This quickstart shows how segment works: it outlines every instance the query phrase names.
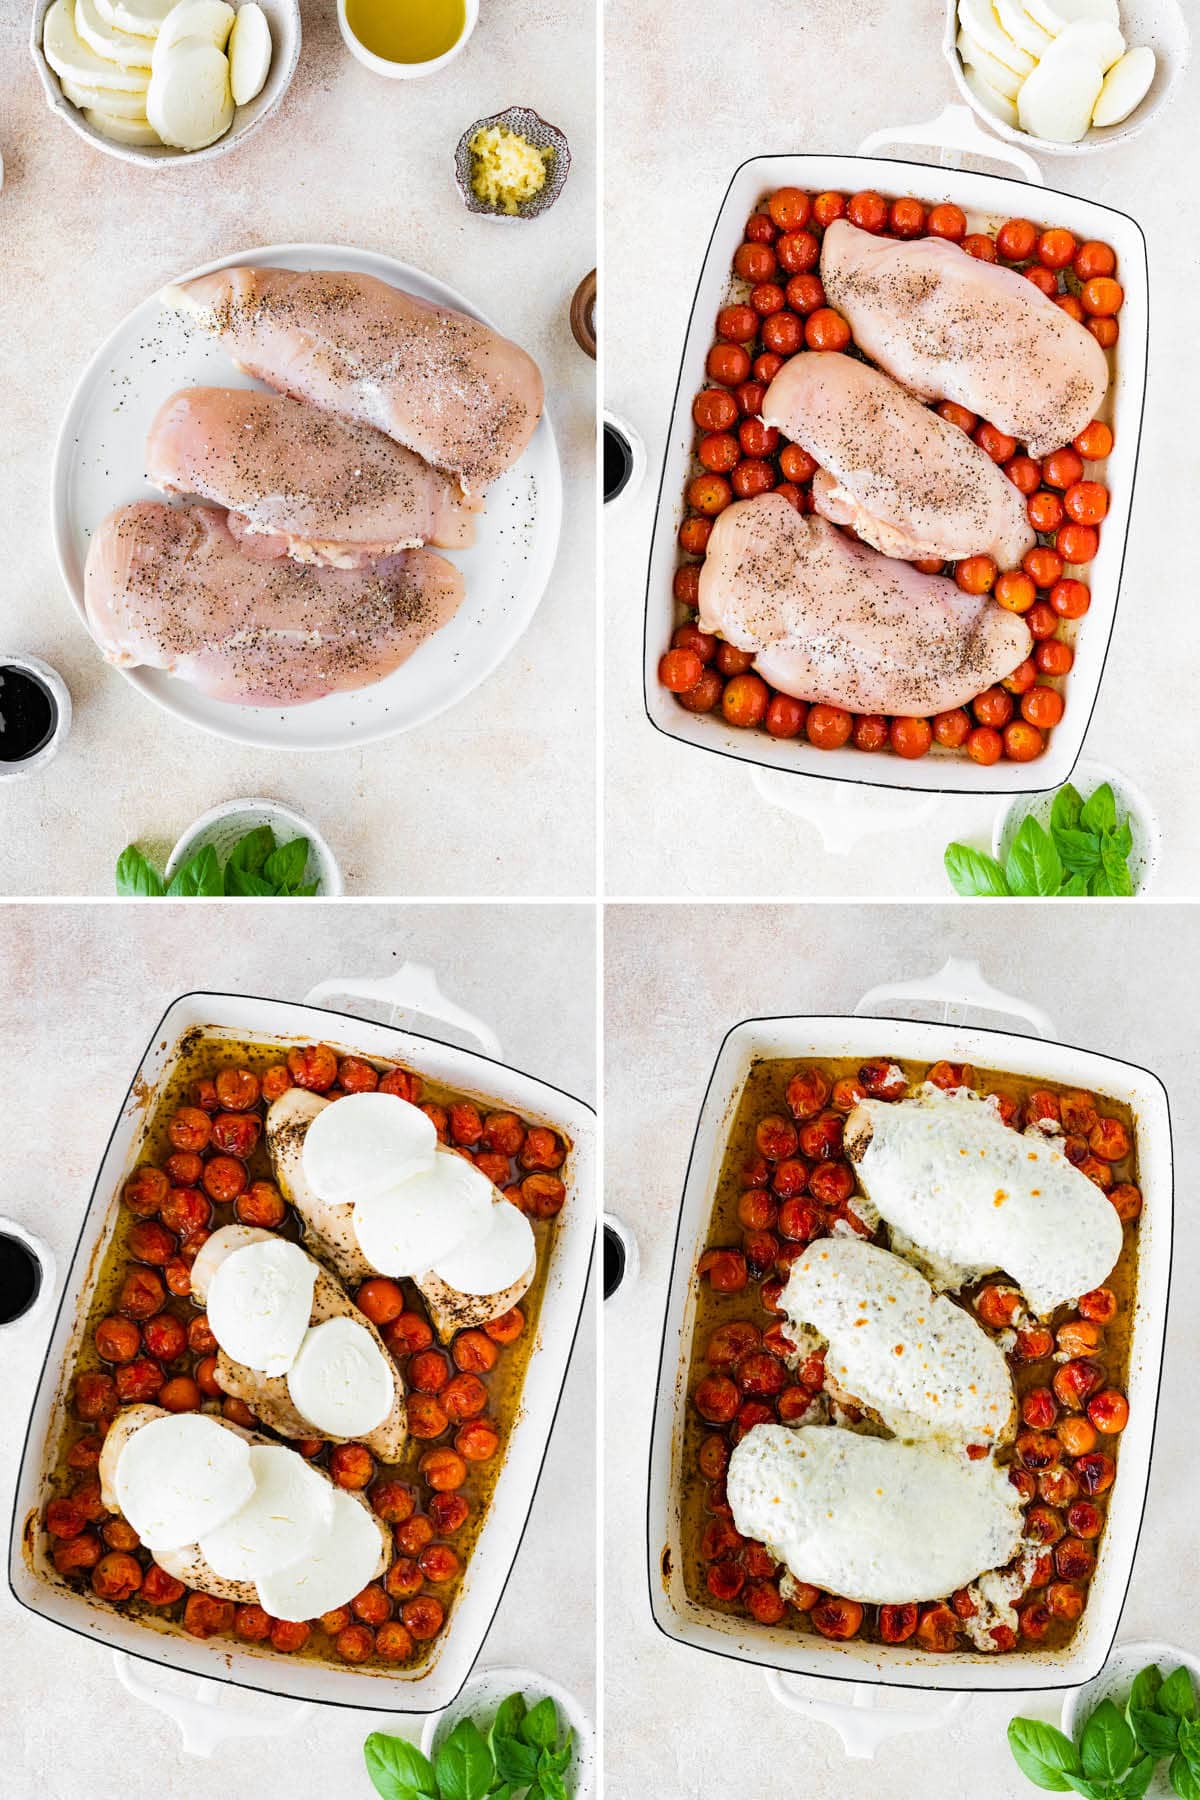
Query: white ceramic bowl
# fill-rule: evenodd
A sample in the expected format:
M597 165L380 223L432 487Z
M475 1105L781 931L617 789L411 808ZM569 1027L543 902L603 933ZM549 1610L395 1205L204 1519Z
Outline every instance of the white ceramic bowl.
M265 84L259 94L246 105L238 108L227 133L202 150L188 152L165 146L142 147L116 143L91 127L82 113L62 92L59 79L45 58L42 46L43 20L53 0L36 0L30 39L31 52L50 110L65 121L76 134L104 153L127 162L158 167L183 164L191 166L220 157L240 144L274 111L290 83L298 61L301 43L301 21L299 0L258 0L271 28L272 56Z
M1157 1664L1164 1677L1181 1664L1189 1669L1195 1682L1200 1686L1200 1655L1169 1644L1149 1640L1117 1645L1099 1674L1082 1686L1069 1691L1063 1699L1060 1728L1071 1738L1103 1699L1111 1699L1122 1709L1135 1676L1149 1664ZM1174 1792L1167 1775L1168 1764L1163 1760L1147 1790L1147 1800L1172 1800Z
M19 762L0 763L0 782L23 779L44 768L57 754L69 732L72 720L72 705L69 691L63 679L53 667L35 656L0 653L0 665L27 672L39 678L51 692L57 711L56 725L50 737L37 752Z
M313 823L298 812L274 800L259 798L228 802L212 809L193 822L174 846L166 867L168 881L181 864L206 844L212 844L222 861L238 838L263 824L271 825L280 843L307 836L311 844L305 872L305 882L318 881L321 897L335 897L343 894L343 880L340 868L326 840Z
M54 1295L56 1276L56 1261L53 1253L45 1242L17 1221L7 1217L0 1217L0 1232L24 1244L39 1264L40 1278L37 1292L26 1310L15 1318L0 1324L0 1337L28 1328L46 1311Z
M448 1733L465 1717L472 1716L485 1732L501 1701L511 1693L521 1691L531 1706L547 1695L555 1701L561 1724L569 1725L573 1733L573 1755L564 1779L572 1800L591 1800L596 1793L595 1736L591 1720L573 1694L551 1678L530 1669L507 1667L476 1669L449 1707L426 1718L421 1737L421 1751L432 1760Z
M1082 156L1113 148L1146 130L1166 105L1178 86L1190 53L1190 32L1180 0L1120 0L1120 28L1129 48L1147 45L1155 51L1156 69L1150 89L1128 118L1108 128L1091 127L1079 143L1065 144L1041 138L1006 123L987 108L967 84L956 44L957 32L956 0L946 0L946 24L942 49L960 96L986 126L1001 137L1040 153L1055 156Z
M1128 813L1134 843L1128 862L1136 894L1146 894L1152 885L1161 855L1161 827L1149 800L1131 780L1115 769L1102 764L1080 760L1070 780L1084 799L1107 781L1112 787L1119 815ZM1025 818L1032 815L1044 826L1048 826L1056 788L1040 792L1018 795L998 812L993 831L993 854L1001 863L1005 862L1013 837Z
M374 72L390 79L417 79L439 72L460 54L474 31L479 15L479 0L465 0L465 21L461 35L452 47L441 56L419 63L400 63L381 57L366 47L355 35L347 22L347 0L338 0L337 15L342 37L347 47L360 63Z

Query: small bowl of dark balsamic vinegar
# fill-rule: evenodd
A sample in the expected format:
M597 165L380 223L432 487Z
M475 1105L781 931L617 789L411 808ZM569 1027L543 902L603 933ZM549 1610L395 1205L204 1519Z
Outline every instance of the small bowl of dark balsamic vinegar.
M624 1221L609 1213L603 1215L603 1296L606 1301L614 1297L622 1286L633 1283L636 1278L639 1263L636 1239Z
M0 780L24 778L42 767L57 753L69 730L71 719L71 700L64 681L51 666L35 657L0 653Z
M605 411L603 419L603 468L605 505L628 498L640 487L646 471L646 453L641 437L632 427L612 413Z
M0 1333L29 1319L42 1308L53 1290L54 1260L48 1247L15 1221L0 1218Z

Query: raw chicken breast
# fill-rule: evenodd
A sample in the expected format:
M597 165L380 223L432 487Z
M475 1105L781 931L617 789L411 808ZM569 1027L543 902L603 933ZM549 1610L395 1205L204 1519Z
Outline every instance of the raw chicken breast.
M361 688L390 674L454 614L463 596L462 576L451 564L427 549L411 550L358 571L316 569L284 559L258 560L242 555L221 511L201 506L174 508L161 502L143 501L115 510L93 536L85 569L85 604L90 627L109 662L162 668L218 699L249 705L297 705L339 690Z
M467 503L456 483L374 428L332 416L284 395L239 388L193 388L176 393L158 410L146 444L148 480L165 492L198 497L229 509L228 526L249 556L288 555L299 561L350 569L426 542L453 549L472 542L477 503Z
M233 267L164 291L164 302L190 316L217 338L237 365L279 391L381 431L459 480L465 493L477 494L519 459L536 428L543 406L543 381L535 362L519 347L467 315L430 304L373 277L352 273Z
M703 631L719 633L738 648L754 652L756 670L773 686L804 701L828 703L860 713L926 717L961 705L1010 673L1029 653L1033 639L1023 620L987 599L965 594L950 579L928 575L848 538L823 518L800 515L783 496L768 494L729 506L716 520L700 575L698 624Z
M809 452L821 466L811 483L815 508L834 523L849 525L870 544L890 557L957 559L980 553L990 554L1002 569L1013 568L1036 541L1021 493L996 464L959 428L916 400L888 376L857 359L838 353L805 352L789 359L767 389L761 417Z
M1106 355L1092 335L1017 271L973 258L956 245L935 237L905 242L875 236L839 219L824 234L819 272L828 302L848 319L856 344L879 366L922 399L951 399L1018 439L1037 458L1069 443L1096 414L1110 380Z

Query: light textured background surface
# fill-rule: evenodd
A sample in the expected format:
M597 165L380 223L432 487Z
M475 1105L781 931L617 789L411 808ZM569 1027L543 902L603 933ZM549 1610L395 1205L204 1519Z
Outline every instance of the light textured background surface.
M704 1088L722 1038L732 1023L761 1012L850 1013L868 986L933 971L951 954L976 958L990 983L1044 1006L1062 1040L1144 1064L1160 1074L1171 1099L1177 1189L1172 1305L1149 1498L1133 1580L1120 1630L1122 1640L1158 1638L1197 1650L1196 1597L1200 1569L1194 1521L1195 1455L1189 1438L1200 1330L1191 1296L1200 1277L1200 1232L1187 1178L1200 1146L1193 1101L1197 1069L1194 1034L1200 918L1194 908L1094 904L1082 932L1074 908L963 906L953 902L940 908L610 907L606 915L606 1205L632 1225L640 1246L641 1279L606 1306L606 1631L607 1800L642 1800L650 1793L691 1800L727 1795L744 1800L923 1800L931 1793L973 1793L985 1800L1023 1800L1031 1791L1012 1765L1003 1732L1016 1712L1057 1719L1060 1695L978 1696L949 1729L894 1740L870 1763L848 1761L830 1729L782 1712L766 1692L763 1671L673 1644L655 1630L649 1613L645 1550L645 1482L657 1360L679 1198Z
M154 1023L171 996L206 986L296 1000L327 976L387 973L409 958L434 964L445 993L493 1025L511 1062L594 1103L594 925L590 907L433 908L308 904L298 931L295 908L238 906L235 920L221 907L0 907L0 1030L21 1063L21 1098L11 1095L0 1145L0 1209L48 1240L64 1273L109 1130ZM377 1727L418 1737L421 1722L321 1707L283 1740L249 1739L223 1746L209 1763L182 1754L177 1726L127 1697L114 1676L111 1653L20 1610L3 1584L0 1593L0 1791L6 1800L225 1800L234 1793L370 1800L360 1744ZM572 1690L594 1716L593 1496L595 1389L594 1322L590 1305L581 1328L526 1536L480 1662L541 1668ZM9 1519L18 1455L53 1313L3 1336L3 1381L0 1385L0 1518Z
M0 380L4 388L5 455L0 461L0 548L4 595L0 650L38 653L57 667L71 689L76 721L65 749L45 773L5 787L0 893L111 894L114 860L130 839L166 850L189 822L220 800L264 793L308 812L340 856L351 894L587 893L592 888L594 366L576 346L567 321L571 292L595 262L593 13L573 0L486 0L472 41L448 69L426 79L392 82L361 67L341 42L333 0L302 0L303 49L284 103L248 142L207 166L131 167L87 145L48 112L27 46L30 4L11 0L0 11L0 92L5 180L0 212L5 274L0 300ZM286 755L236 746L200 733L150 704L99 658L60 582L49 534L50 464L60 419L83 364L125 314L172 275L243 247L293 241L349 243L396 256L459 288L529 350L542 368L565 471L564 530L555 574L531 627L504 664L475 693L425 728L360 750ZM543 220L511 227L467 214L452 181L453 148L472 120L516 102L531 105L566 131L574 159L563 195Z
M932 119L957 94L940 52L943 0L764 0L754 8L753 51L723 0L610 0L607 10L606 404L645 438L651 467L640 493L606 511L608 822L606 889L614 895L945 894L942 850L953 838L988 843L996 800L948 799L917 829L869 837L849 856L828 854L812 827L760 799L746 767L661 736L644 719L641 665L643 600L658 474L689 308L720 198L735 167L751 155L792 150L849 153L875 128ZM1148 238L1152 332L1145 424L1121 598L1107 671L1083 754L1121 769L1145 789L1167 832L1159 892L1191 895L1200 889L1200 851L1184 722L1200 647L1200 619L1179 576L1174 525L1182 499L1200 483L1200 443L1190 428L1200 397L1200 368L1186 352L1191 316L1190 246L1200 228L1200 194L1177 174L1200 150L1200 60L1195 58L1173 102L1146 135L1105 156L1045 158L1045 182L1126 211L1139 219Z

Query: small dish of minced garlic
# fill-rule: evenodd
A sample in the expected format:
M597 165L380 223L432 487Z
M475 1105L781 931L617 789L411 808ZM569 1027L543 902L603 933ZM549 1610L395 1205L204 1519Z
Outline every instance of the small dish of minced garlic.
M529 219L539 216L552 205L563 188L570 165L570 151L564 134L529 108L515 107L475 122L460 138L455 157L455 177L461 196L469 210L492 217Z

